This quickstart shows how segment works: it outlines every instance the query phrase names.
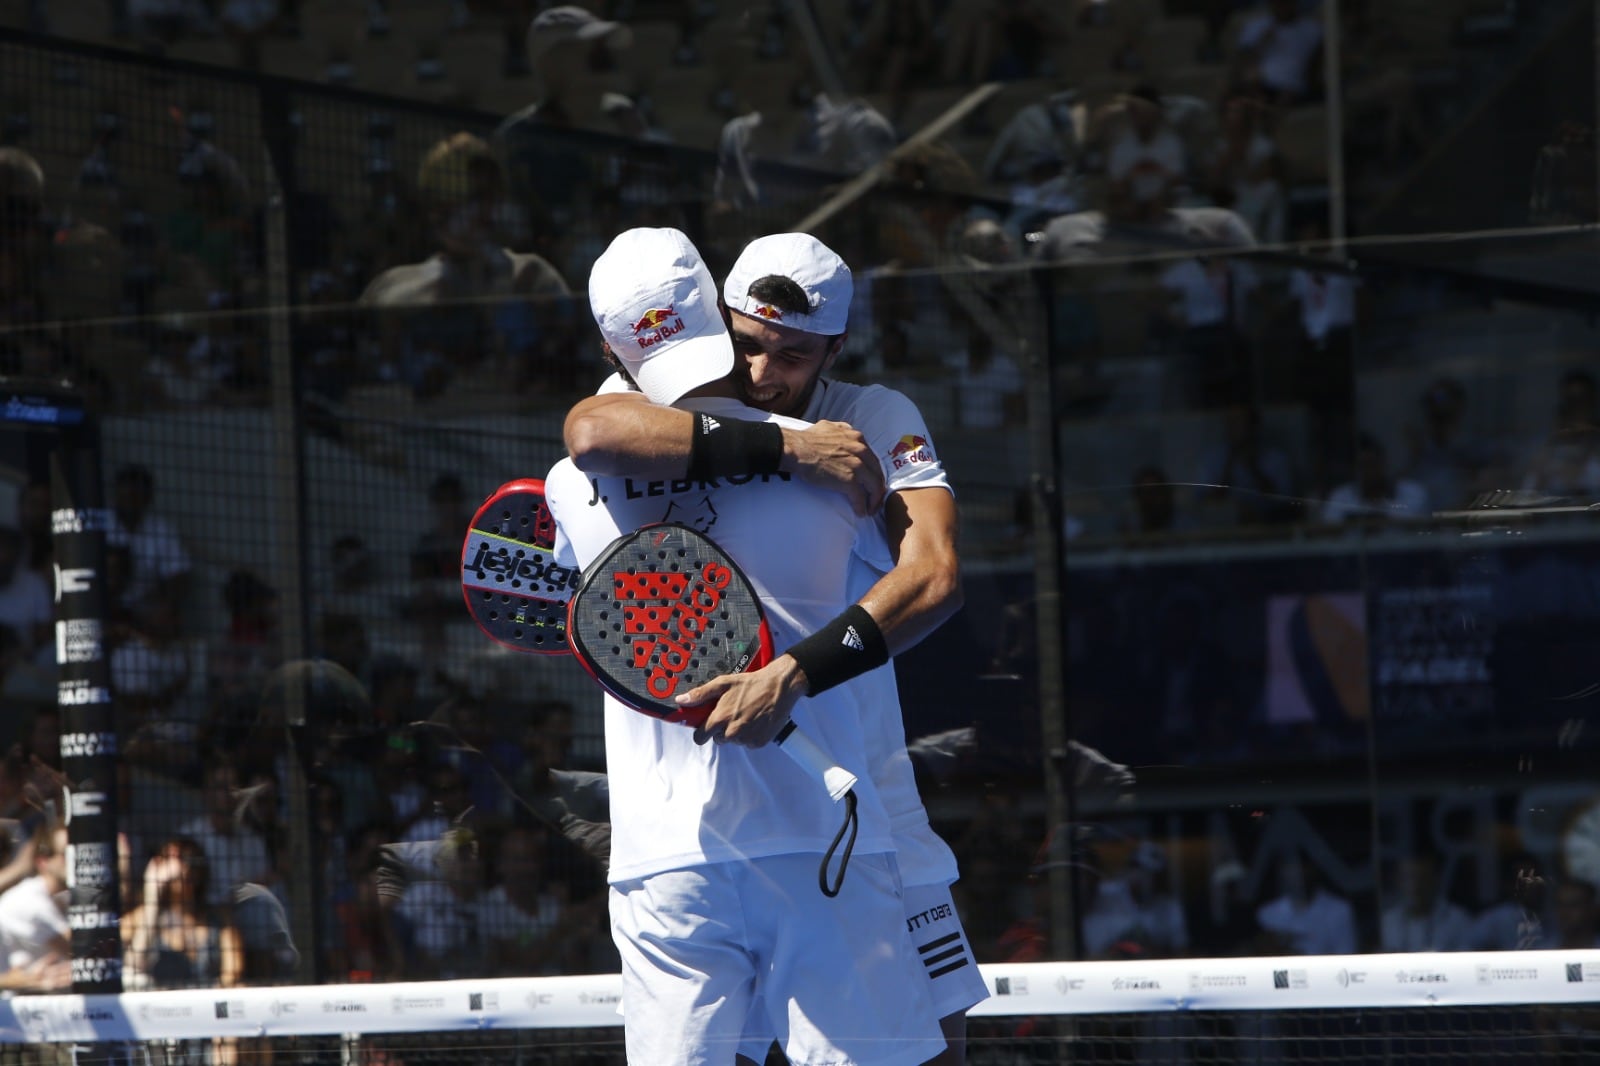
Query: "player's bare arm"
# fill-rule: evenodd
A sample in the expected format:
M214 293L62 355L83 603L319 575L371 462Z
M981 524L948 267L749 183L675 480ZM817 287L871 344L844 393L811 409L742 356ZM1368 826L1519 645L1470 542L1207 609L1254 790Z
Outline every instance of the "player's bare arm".
M569 413L564 424L564 442L577 467L592 475L649 478L682 478L690 469L694 422L693 412L651 404L641 393L612 393L583 398ZM881 466L862 434L844 423L823 421L801 430L782 428L782 455L778 468L816 486L845 494L857 515L874 514L883 503L885 486ZM754 468L739 473L761 473Z
M770 743L790 717L794 706L806 693L807 682L804 672L793 657L785 654L758 670L738 675L722 675L686 693L680 701L683 705L695 705L716 700L716 705L704 724L696 732L697 743L711 740L757 747Z
M859 600L883 633L890 655L896 655L916 645L953 615L963 604L957 536L958 527L957 510L953 496L941 487L899 490L885 502L885 517L889 542L896 565Z

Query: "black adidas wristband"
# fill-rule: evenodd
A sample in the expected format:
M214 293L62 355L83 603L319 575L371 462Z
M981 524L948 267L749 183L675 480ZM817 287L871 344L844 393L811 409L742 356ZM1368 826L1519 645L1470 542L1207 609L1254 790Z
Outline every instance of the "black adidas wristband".
M776 423L747 421L734 418L715 418L703 412L691 412L693 423L687 477L692 480L709 480L733 476L774 474L779 472L783 454L782 429Z
M808 696L813 696L886 663L889 658L888 646L879 628L868 612L858 604L853 604L829 623L788 649L787 654L794 658L806 675Z

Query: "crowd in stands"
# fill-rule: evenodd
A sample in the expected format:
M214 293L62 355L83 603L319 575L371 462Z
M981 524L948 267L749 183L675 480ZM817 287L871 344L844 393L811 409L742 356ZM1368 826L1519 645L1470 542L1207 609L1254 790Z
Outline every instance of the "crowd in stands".
M74 379L108 415L263 408L274 385L271 279L292 278L290 333L310 430L380 465L404 462L346 415L374 394L403 412L560 411L600 375L582 289L590 264L613 233L629 225L682 225L723 266L754 231L792 223L859 173L881 167L879 183L821 227L859 279L844 372L901 388L928 413L957 485L1026 485L1029 370L1021 322L1049 321L1058 419L1112 437L1118 418L1199 419L1201 446L1136 451L1116 437L1115 492L1065 516L1072 538L1153 542L1208 530L1418 520L1508 487L1548 500L1600 495L1600 404L1592 371L1558 367L1548 427L1479 413L1489 387L1446 371L1431 375L1398 424L1365 415L1363 373L1390 368L1361 345L1360 328L1383 320L1386 298L1334 264L1275 265L1240 254L1260 245L1326 241L1323 13L1315 2L851 0L812 4L849 94L804 62L806 28L787 4L735 20L710 0L618 1L603 12L524 1L356 4L352 39L332 34L324 5L284 0L114 0L108 26L83 28L57 5L28 4L32 27L183 58L212 43L236 66L456 105L425 145L405 135L406 104L364 109L336 162L314 158L277 217L262 162L265 129L250 109L158 79L119 99L99 83L71 127L7 76L0 185L0 372ZM286 665L282 596L259 569L233 558L217 582L158 495L184 474L117 462L107 559L111 662L125 747L124 933L132 988L289 980L300 964L289 915L318 908L318 973L350 980L612 970L596 837L565 834L544 805L561 774L599 769L573 742L572 706L464 685L434 665L461 617L454 568L472 497L459 475L424 478L428 516L404 565L410 645L389 646L371 633L395 590L359 529L328 535L328 581L312 599L312 651L358 688L296 752L263 689ZM1379 928L1358 928L1349 899L1288 864L1257 888L1219 868L1206 908L1174 897L1162 848L1150 844L1080 862L1084 957L1594 945L1595 888L1570 880L1536 901L1515 889L1463 911L1422 858L1403 866ZM7 982L18 988L63 988L60 849L47 828L22 829L57 789L48 489L19 484L12 525L0 525L0 699L33 712L0 767L14 893L0 896ZM1041 873L1052 860L1004 797L952 833L961 855L964 917L982 962L1039 957ZM1352 187L1401 165L1423 146L1425 98L1382 5L1348 3L1347 103L1373 150L1352 160ZM292 885L287 760L307 758L318 861L317 889ZM92 80L99 62L62 53L9 67L65 86ZM981 82L1005 87L936 140L907 140ZM1107 267L1086 287L1073 267L1158 248L1159 264ZM1018 266L1060 264L1059 280L1042 303ZM388 48L404 52L398 81L366 80ZM307 156L320 100L309 83L299 121ZM477 95L450 64L468 54L485 64ZM224 625L195 632L195 602L220 605ZM1160 387L1140 389L1124 367L1155 363ZM283 67L291 50L313 53L315 70ZM34 931L14 934L6 916L24 907Z

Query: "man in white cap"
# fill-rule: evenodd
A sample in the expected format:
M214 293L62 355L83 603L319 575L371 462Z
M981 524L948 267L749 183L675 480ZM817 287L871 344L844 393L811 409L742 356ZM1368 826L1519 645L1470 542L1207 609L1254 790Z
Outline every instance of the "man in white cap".
M602 19L580 6L561 5L538 12L527 30L526 46L539 97L526 107L504 119L495 134L518 206L533 213L536 235L565 231L584 215L587 196L595 181L589 162L594 146L573 132L573 94L582 88L581 76L586 69L605 69L615 55L632 47L632 31L623 23Z
M862 711L848 677L887 660L888 651L845 592L858 521L845 495L814 487L780 470L782 436L750 476L723 476L698 468L691 477L661 482L588 475L565 458L546 477L547 501L558 528L556 550L566 565L587 566L620 534L668 518L706 531L741 565L762 598L776 647L787 649L736 693L725 694L699 732L632 711L607 696L605 726L612 826L610 911L614 939L621 957L628 1061L662 1064L731 1060L752 1024L775 1036L791 1062L909 1065L927 1062L945 1047L927 985L905 980L918 962L904 919L890 819L868 770ZM722 425L763 423L797 431L802 423L749 408L735 397L734 353L713 282L693 245L676 229L633 229L618 236L595 264L589 283L591 308L611 355L648 400L684 412L714 437ZM817 863L834 841L840 810L818 784L769 741L790 716L857 777L858 836L840 894L830 899L817 890ZM838 635L852 626L859 639L841 646Z
M823 376L843 349L853 288L849 268L814 236L790 233L758 238L743 251L722 287L736 358L732 377L741 397L753 408L830 425L847 423L864 434L887 481L889 496L852 561L849 592L893 655L912 646L952 615L961 603L955 500L924 420L912 401L891 389L838 382ZM915 785L892 665L883 664L848 681L866 715L862 723L871 773L890 815L905 891L905 920L922 957L914 972L929 983L949 1044L939 1063L963 1062L966 1009L988 997L950 893L958 874L954 854L932 829ZM580 402L566 419L566 440L575 464L592 474L632 473L636 477L739 476L755 473L778 446L770 423L721 424L734 434L707 434L683 411L649 403L649 397L609 384L600 394ZM730 690L750 693L743 713L759 717L761 690L747 677L719 679L689 695L693 700L720 693L719 714ZM742 1053L759 1062L766 1046L757 1038Z

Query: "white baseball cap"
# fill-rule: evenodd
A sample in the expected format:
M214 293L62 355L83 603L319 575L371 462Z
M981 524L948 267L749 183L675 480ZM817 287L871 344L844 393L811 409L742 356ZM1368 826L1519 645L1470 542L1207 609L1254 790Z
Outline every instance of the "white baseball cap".
M809 333L833 336L846 332L853 285L850 270L843 260L819 240L806 233L781 233L758 238L745 247L723 285L723 301L729 309ZM792 279L806 294L811 311L799 313L778 308L750 296L749 289L757 280L774 275Z
M672 404L690 390L729 374L734 364L733 346L717 302L715 282L694 245L683 232L670 228L634 228L619 234L592 266L588 287L591 310L606 342L648 399L659 404Z

